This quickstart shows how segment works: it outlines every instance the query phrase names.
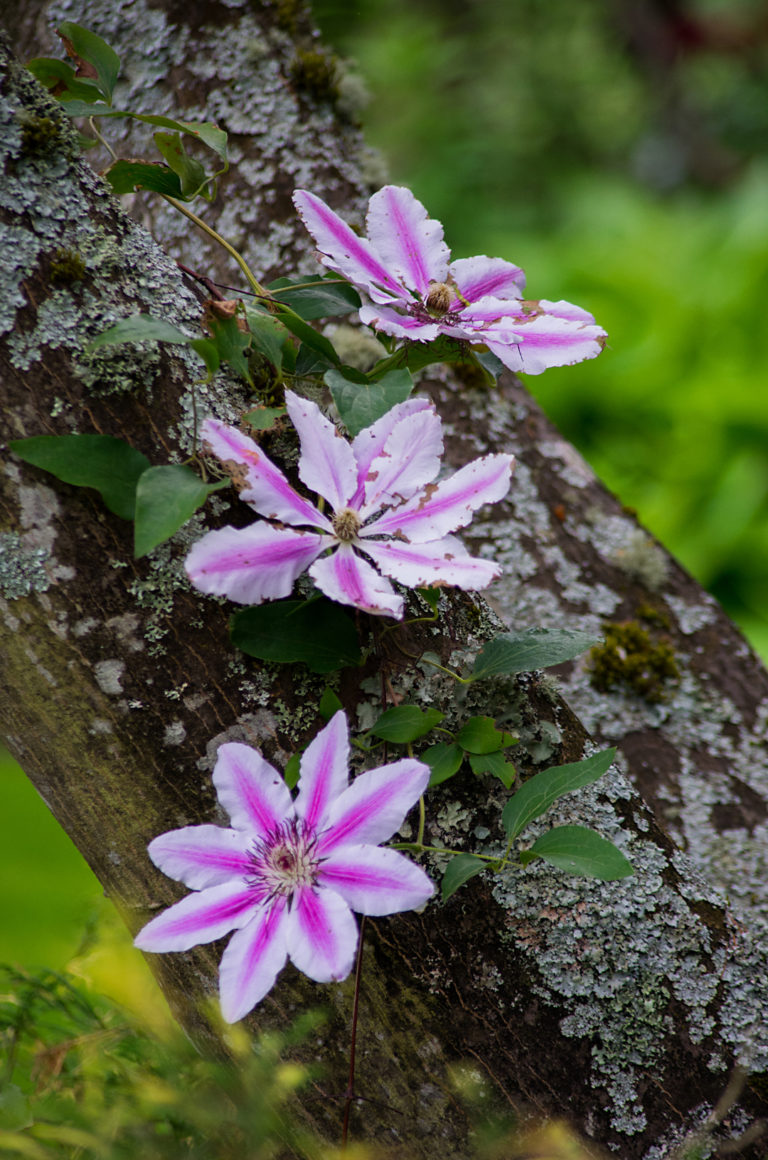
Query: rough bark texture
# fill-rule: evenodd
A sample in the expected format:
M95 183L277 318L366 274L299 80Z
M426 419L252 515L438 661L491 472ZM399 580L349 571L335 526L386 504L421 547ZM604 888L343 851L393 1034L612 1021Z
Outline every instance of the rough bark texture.
M474 544L500 558L508 571L492 592L495 606L514 626L636 622L655 644L667 637L680 675L654 704L638 695L637 678L598 694L588 664L565 666L560 678L577 720L548 680L497 681L460 693L449 677L403 668L396 646L384 660L394 692L440 707L452 724L471 712L490 712L519 736L522 770L579 757L586 732L622 745L622 769L562 805L557 819L593 825L623 847L636 867L636 878L608 885L569 879L543 867L469 883L445 906L370 924L364 976L360 1090L397 1111L366 1104L364 1128L411 1156L464 1156L466 1123L450 1082L456 1064L475 1066L512 1105L571 1114L588 1133L628 1157L659 1157L713 1105L735 1056L755 1072L727 1131L735 1136L761 1107L768 1053L766 1010L766 674L717 606L638 528L511 378L493 396L454 376L435 374L424 384L450 424L449 455L456 464L490 449L514 450L520 460L510 500L470 530ZM326 682L299 669L276 674L234 654L226 641L226 610L188 590L179 563L203 516L145 561L132 561L128 526L108 514L93 495L61 485L5 454L0 495L3 637L0 706L7 742L134 929L178 894L145 858L145 843L160 830L212 817L209 771L220 741L245 737L279 765L319 724L314 708ZM143 309L195 327L200 303L162 251L124 215L76 154L64 120L23 73L9 66L0 96L4 182L0 193L2 438L80 430L122 435L159 463L190 448L192 364L175 350L116 348L87 360L83 344L121 315ZM290 67L308 27L284 5L143 6L139 0L125 9L102 3L50 5L55 18L79 19L107 37L125 57L135 108L217 119L238 137L241 161L209 219L246 249L259 274L309 267L308 248L287 209L291 187L305 184L353 212L363 189L358 136L330 105L295 89ZM467 776L434 795L427 831L437 843L495 850L500 790ZM343 1091L350 985L318 989L288 970L252 1022L284 1021L308 1002L332 1007L318 1054L329 1069L324 1089ZM152 960L178 1018L199 1038L212 1038L198 1001L215 986L216 947ZM436 647L455 664L495 628L482 601L446 599L438 636L398 641L410 652ZM152 227L176 258L209 270L206 251L162 210ZM379 710L378 688L346 671L338 692L363 729ZM201 395L200 408L233 419L247 402L240 385L222 376ZM86 279L70 286L51 285L51 257L58 249L77 250L87 263ZM57 136L43 149L29 136L29 117L55 119ZM336 1115L321 1097L307 1109L320 1128L334 1132ZM17 31L26 56L50 49L32 44L30 4ZM601 660L620 672L627 649Z

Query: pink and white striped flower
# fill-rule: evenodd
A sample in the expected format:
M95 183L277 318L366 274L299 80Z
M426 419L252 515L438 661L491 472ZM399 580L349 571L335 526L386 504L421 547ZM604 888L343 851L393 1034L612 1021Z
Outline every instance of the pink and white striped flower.
M281 775L253 748L237 742L220 746L213 779L219 801L231 818L232 828L203 824L174 830L153 839L148 848L152 860L164 873L190 887L193 892L149 922L134 940L139 949L154 952L184 951L234 932L220 963L220 998L223 1017L230 1023L242 1018L269 992L288 957L303 972L320 983L346 979L354 961L359 931L352 912L380 916L423 906L435 889L423 870L399 852L378 845L392 837L428 784L429 767L414 759L404 759L348 779L349 740L346 715L339 711L304 751L300 765L299 793L294 801Z
M366 222L368 237L360 237L316 195L302 189L294 192L294 204L318 247L321 263L353 283L370 300L360 308L360 320L376 329L403 339L426 343L442 335L486 347L513 371L538 374L550 367L569 365L597 356L603 349L606 333L588 312L565 301L528 301L521 298L526 279L520 268L502 259L480 256L450 261L450 252L443 239L443 225L428 217L426 209L406 187L385 186L370 198Z
M459 540L449 533L468 524L478 506L501 499L509 488L514 458L504 454L489 455L470 463L448 478L434 485L443 449L442 425L431 403L421 399L405 400L348 443L314 403L287 390L287 410L301 441L299 475L304 484L330 505L327 512L300 495L255 442L234 428L209 418L202 426L203 441L231 470L244 498L264 519L240 530L230 526L206 534L191 550L184 565L192 583L203 592L225 596L238 603L255 604L289 595L298 576L307 569L319 589L331 599L375 614L402 617L405 603L386 577L410 587L451 585L473 590L484 588L502 571L497 563L470 556Z

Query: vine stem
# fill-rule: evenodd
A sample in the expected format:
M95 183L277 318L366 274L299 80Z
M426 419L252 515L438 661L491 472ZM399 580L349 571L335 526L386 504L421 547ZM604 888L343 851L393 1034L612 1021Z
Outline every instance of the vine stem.
M345 1103L342 1131L341 1146L342 1151L346 1150L351 1109L355 1096L354 1086L355 1082L356 1047L360 989L362 969L363 945L366 919L364 914L361 919L356 965L352 1017L348 1084L344 1099Z
M255 295L269 299L271 295L258 283L244 259L234 247L185 205L170 195L162 194L163 198L176 209L187 217L210 237L225 249L238 264L252 289Z

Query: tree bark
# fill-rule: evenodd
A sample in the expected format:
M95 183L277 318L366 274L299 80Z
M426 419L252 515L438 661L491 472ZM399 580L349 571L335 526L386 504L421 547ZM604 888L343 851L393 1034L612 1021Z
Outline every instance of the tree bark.
M597 694L585 664L565 666L560 675L577 718L547 679L497 680L460 695L451 679L424 667L416 682L395 648L382 659L394 694L437 705L454 724L473 711L492 714L518 736L522 772L582 755L587 728L624 745L624 766L647 803L619 771L560 805L556 820L589 824L623 846L636 868L635 878L609 885L572 879L544 867L471 881L445 905L369 924L364 959L359 1092L378 1102L361 1105L359 1130L417 1157L466 1155L466 1117L452 1087L457 1065L471 1064L514 1107L571 1115L589 1135L630 1157L661 1154L714 1105L734 1058L744 1058L754 1073L728 1131L734 1134L763 1107L761 1074L767 1066L765 917L764 672L722 613L608 495L511 376L492 395L453 375L434 373L423 383L450 424L449 454L456 465L486 450L515 450L520 463L508 504L470 532L508 566L491 599L515 626L636 621L671 641L680 676L650 705L627 685ZM133 931L180 893L148 863L145 843L163 830L212 818L210 772L218 743L245 738L279 766L320 724L316 709L326 681L298 667L274 673L230 649L224 610L187 587L180 563L204 524L201 516L147 560L133 561L128 526L107 513L92 494L68 487L6 455L0 493L3 637L0 703L7 743L100 878ZM193 368L177 349L116 348L89 361L83 345L118 317L141 309L196 326L201 304L172 263L78 159L64 117L28 77L4 56L2 147L6 179L0 201L4 286L1 347L4 441L31 434L98 431L124 437L158 463L190 451ZM283 78L279 99L241 127L243 160L220 206L219 227L245 222L270 243L257 270L283 273L300 244L286 205L291 187L302 183L347 206L364 188L351 152L352 129ZM240 52L252 20L282 68L307 28L278 29L273 9L210 6L227 35L213 36L210 24L170 31L159 8L144 10L161 27L147 59L163 74L183 43ZM351 984L318 989L289 969L250 1022L255 1027L289 1020L306 1004L326 1003L331 1009L318 1054L327 1071L322 1090L343 1093ZM427 828L435 843L483 850L496 840L502 794L486 781L461 775L433 797ZM175 1013L197 1039L218 1046L199 1001L214 988L218 947L151 959ZM452 596L430 647L457 664L496 628L485 602ZM231 79L186 53L174 81L191 105L164 110L190 117L204 102L185 81L203 74L209 116ZM219 375L197 406L231 421L248 405L241 383ZM381 707L347 669L337 691L362 728ZM66 287L51 284L51 257L60 249L80 252L88 269L82 282ZM252 219L245 219L243 180L256 157L264 172ZM319 1095L306 1109L320 1131L334 1133L338 1106ZM56 138L42 151L24 127L41 116L56 122ZM182 225L185 264L208 267ZM264 160L276 140L291 162L279 173ZM238 130L236 104L227 104L223 127ZM179 253L163 212L157 231ZM400 636L400 645L414 653L427 642ZM262 55L251 65L266 93ZM255 146L245 140L247 124L259 125ZM688 860L668 835L690 846ZM731 892L729 908L715 887Z

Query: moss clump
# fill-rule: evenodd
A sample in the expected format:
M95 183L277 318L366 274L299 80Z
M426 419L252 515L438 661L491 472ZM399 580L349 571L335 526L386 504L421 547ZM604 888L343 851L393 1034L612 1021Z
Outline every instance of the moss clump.
M76 250L64 249L59 249L52 255L50 271L50 280L53 285L60 286L66 286L84 279L86 271L86 264L83 258Z
M679 680L680 673L671 644L665 640L653 642L648 631L636 621L604 625L605 642L591 650L589 660L590 682L597 691L606 692L615 687L626 687L650 704L664 701L669 685Z
M290 66L290 74L292 82L297 89L305 92L317 100L335 102L339 96L338 83L338 65L335 57L319 50L313 49L308 50L298 49Z
M56 121L51 117L38 115L27 111L22 111L17 114L17 118L21 125L21 136L22 152L28 155L35 156L44 155L49 152L59 143L60 129Z
M276 23L279 28L290 35L295 35L297 31L300 17L304 14L305 10L304 0L278 0L275 6L276 14Z

